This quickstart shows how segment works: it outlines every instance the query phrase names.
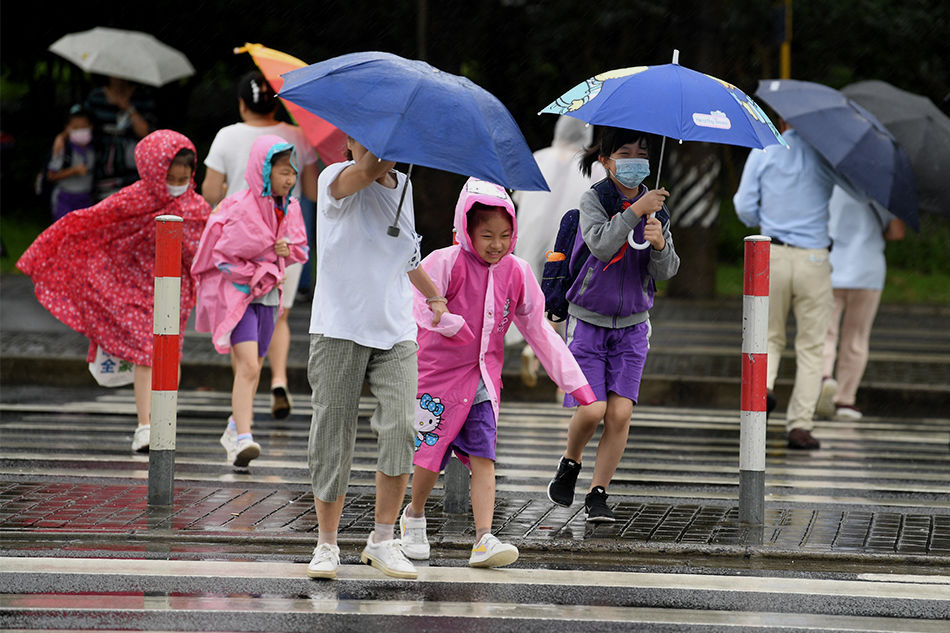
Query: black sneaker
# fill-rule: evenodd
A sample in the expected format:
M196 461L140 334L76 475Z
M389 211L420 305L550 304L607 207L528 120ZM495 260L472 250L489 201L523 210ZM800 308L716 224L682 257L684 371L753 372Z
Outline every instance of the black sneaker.
M560 506L569 507L574 502L574 492L576 481L581 469L581 464L565 457L562 457L559 463L557 473L547 487L547 494L550 501Z
M614 522L615 520L612 512L607 504L607 495L603 487L597 486L588 493L585 498L585 513L587 522Z

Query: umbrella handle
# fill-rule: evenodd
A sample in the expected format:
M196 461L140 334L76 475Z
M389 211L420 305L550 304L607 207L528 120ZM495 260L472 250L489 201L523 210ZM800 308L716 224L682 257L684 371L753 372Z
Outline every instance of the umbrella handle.
M402 206L406 193L410 176L414 165L410 164L407 170L406 179L400 198L395 218L393 224L387 228L387 235L394 237L398 237L400 234L400 230L398 224Z
M643 250L649 247L650 243L647 241L640 243L635 241L634 235L634 231L632 229L628 234L627 238L627 242L630 247L636 250ZM648 215L651 218L655 216L655 212Z

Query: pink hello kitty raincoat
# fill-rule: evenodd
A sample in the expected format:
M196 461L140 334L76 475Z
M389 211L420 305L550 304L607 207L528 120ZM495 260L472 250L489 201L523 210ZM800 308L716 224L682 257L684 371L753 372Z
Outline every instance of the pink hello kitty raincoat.
M421 264L447 301L448 311L437 326L432 326L432 314L420 292L414 289L414 313L418 327L418 389L415 421L416 449L414 464L438 472L443 457L465 423L481 378L489 394L496 421L498 417L505 334L511 324L515 323L554 382L585 405L594 402L595 397L583 373L563 341L544 317L544 298L528 262L511 254L517 240L517 225L513 204L504 189L494 184L470 178L462 189L456 206L454 223L458 244L432 252ZM475 202L506 209L511 217L513 229L510 251L498 263L490 265L474 252L468 232L467 213Z
M265 135L256 139L252 147L245 175L249 188L226 197L211 214L201 238L191 271L197 284L196 331L211 332L215 349L224 355L230 351L230 335L253 299L264 296L283 281L286 264L306 261L308 252L306 231L298 201L290 196L286 197L284 218L279 221L275 210L276 206L270 190L270 162L273 155L294 147L277 135ZM289 257L278 257L274 250L275 241L285 238L291 248ZM284 290L280 285L281 305Z

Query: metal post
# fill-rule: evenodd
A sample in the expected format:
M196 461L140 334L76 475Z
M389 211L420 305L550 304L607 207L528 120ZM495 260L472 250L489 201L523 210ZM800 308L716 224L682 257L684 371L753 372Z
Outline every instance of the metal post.
M150 419L151 430L150 437L148 489L148 506L173 506L176 433L180 322L181 266L181 249L183 230L182 218L170 214L156 217L156 253L154 279L153 353Z
M768 334L770 238L762 235L747 236L744 241L744 281L742 345L739 483L739 520L743 523L761 525L764 521L764 482L765 460L767 359Z
M454 454L450 459L444 472L444 499L443 504L444 512L448 514L463 514L467 512L470 500L470 472Z

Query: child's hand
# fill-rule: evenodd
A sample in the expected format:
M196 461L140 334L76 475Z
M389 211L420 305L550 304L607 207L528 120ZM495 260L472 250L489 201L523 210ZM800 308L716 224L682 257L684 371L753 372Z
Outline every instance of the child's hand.
M427 302L428 305L433 314L432 326L436 326L440 322L442 315L448 312L445 298L440 300L435 300Z
M669 193L663 186L661 188L649 191L636 201L632 206L636 214L640 217L661 210L665 201L669 197Z
M274 249L275 253L279 256L286 257L290 255L290 249L288 243L285 238L277 241L274 245Z
M663 235L661 222L654 217L647 218L647 221L644 230L644 239L650 243L654 249L659 251L665 249L665 239Z

